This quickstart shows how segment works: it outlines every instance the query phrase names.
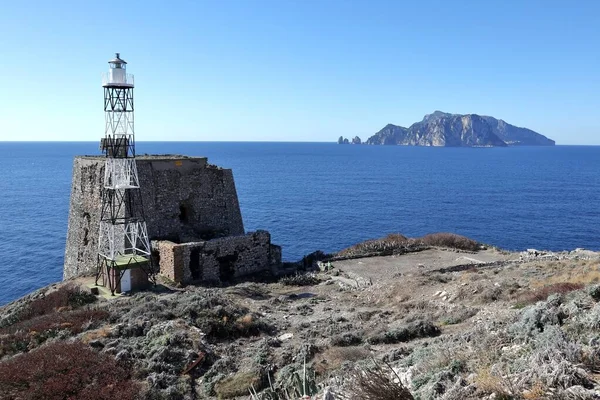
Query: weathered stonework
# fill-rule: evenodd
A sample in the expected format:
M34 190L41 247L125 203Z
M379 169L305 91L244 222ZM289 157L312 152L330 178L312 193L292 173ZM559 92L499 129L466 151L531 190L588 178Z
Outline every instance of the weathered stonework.
M169 241L157 241L153 242L156 260L160 268L160 274L177 283L214 282L223 282L267 271L276 274L281 262L281 247L271 244L270 235L267 231L259 231L239 236L233 236L204 241L177 244Z
M170 156L145 156L137 157L137 167L149 237L153 240L168 240L178 243L245 234L235 186L232 171L208 164L206 158ZM101 200L101 188L104 178L104 157L96 156L80 156L75 158L74 163L64 269L63 275L65 279L81 275L94 273L96 268ZM175 259L173 265L178 265Z

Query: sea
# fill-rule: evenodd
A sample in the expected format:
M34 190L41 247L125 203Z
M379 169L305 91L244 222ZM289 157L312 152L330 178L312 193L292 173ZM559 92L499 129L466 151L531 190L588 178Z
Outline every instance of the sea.
M209 162L233 170L246 231L264 229L271 232L273 242L282 246L284 260L294 261L316 250L334 252L359 242L393 233L414 237L434 232L453 232L509 250L544 249L555 251L578 248L600 250L600 146L574 146L487 148L456 148L340 145L333 143L249 142L136 142L138 154L179 154L208 157ZM98 142L0 142L0 306L31 291L61 279L66 235L73 159L75 155L99 154Z

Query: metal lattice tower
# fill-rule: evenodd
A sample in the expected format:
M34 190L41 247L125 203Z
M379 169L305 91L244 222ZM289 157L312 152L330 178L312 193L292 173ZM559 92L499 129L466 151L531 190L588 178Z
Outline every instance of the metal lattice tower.
M145 221L135 158L134 109L133 99L134 77L126 72L126 63L117 52L116 57L108 62L110 67L108 73L103 74L102 83L104 90L105 134L100 147L106 157L102 193L102 198L96 283L101 279L104 286L108 285L113 295L125 275L129 277L132 269L139 268L155 283L155 276L152 263L151 248Z

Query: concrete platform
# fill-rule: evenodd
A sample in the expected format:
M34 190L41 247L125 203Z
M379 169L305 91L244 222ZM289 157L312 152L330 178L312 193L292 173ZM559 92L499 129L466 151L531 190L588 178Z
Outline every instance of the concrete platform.
M334 267L346 272L354 273L373 282L389 279L392 275L431 271L463 265L483 265L502 261L519 260L519 253L503 253L493 250L486 250L473 253L465 253L441 249L430 249L424 251L395 256L372 257L338 261L331 263Z
M97 288L99 292L98 297L103 298L109 300L113 300L124 297L128 297L128 293L115 293L115 296L111 295L110 288L103 286L99 285L95 285L95 277L86 277L81 279L80 285L85 288L92 290L93 288Z

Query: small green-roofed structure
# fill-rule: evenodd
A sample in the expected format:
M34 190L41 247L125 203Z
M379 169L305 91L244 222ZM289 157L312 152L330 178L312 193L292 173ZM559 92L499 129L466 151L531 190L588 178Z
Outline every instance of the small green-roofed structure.
M142 255L130 254L126 254L124 255L119 255L115 257L114 261L113 268L121 270L134 268L143 267L147 266L149 262L149 258Z

